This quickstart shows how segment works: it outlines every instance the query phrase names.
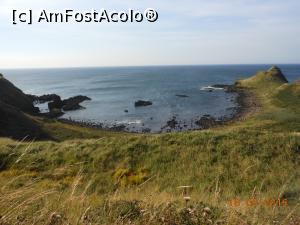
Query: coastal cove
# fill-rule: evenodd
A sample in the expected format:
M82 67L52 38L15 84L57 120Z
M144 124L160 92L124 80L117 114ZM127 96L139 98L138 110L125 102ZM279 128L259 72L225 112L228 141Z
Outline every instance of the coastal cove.
M227 66L175 66L141 67L99 68L89 68L26 70L4 70L5 77L26 93L35 95L56 94L64 99L79 95L83 95L91 98L91 100L82 102L83 109L67 111L59 117L61 121L110 130L137 132L141 133L148 132L164 132L203 129L232 120L242 116L243 105L239 96L246 94L235 91L226 91L226 87L214 86L212 85L220 84L224 85L233 84L236 80L248 77L259 70L269 69L270 65L229 65ZM294 65L282 65L282 69L289 81L294 81L299 73L300 66ZM152 104L136 108L135 102L141 100L148 101ZM38 106L45 112L48 102Z
M299 205L300 132L300 104L300 83L299 76L292 82L288 82L287 77L277 66L263 71L259 71L245 79L237 80L231 85L220 84L212 86L219 90L238 93L237 100L242 110L234 115L238 120L209 129L189 132L176 132L153 135L110 131L65 123L41 115L33 105L33 101L43 101L50 98L60 99L52 106L70 109L70 105L81 112L80 105L82 100L90 100L85 96L74 96L70 98L53 96L38 96L26 95L4 76L0 76L0 179L2 194L0 204L1 221L8 225L19 224L21 218L26 224L50 222L44 224L63 224L66 220L70 224L93 221L97 224L111 225L122 218L122 224L153 225L183 225L187 221L192 225L206 224L240 225L243 219L245 225L272 224L276 220L278 224L291 225L299 224L300 218L299 211L290 212ZM259 204L254 207L243 208L235 207L230 203L240 198L243 203L252 198L257 186L260 189L256 200L279 199L286 203L285 207ZM177 187L188 187L193 187L190 203L184 202ZM150 102L141 101L133 105L141 107L151 107ZM201 119L214 127L211 120ZM180 98L189 98L182 94ZM166 223L164 218L171 218ZM17 207L23 204L24 208Z

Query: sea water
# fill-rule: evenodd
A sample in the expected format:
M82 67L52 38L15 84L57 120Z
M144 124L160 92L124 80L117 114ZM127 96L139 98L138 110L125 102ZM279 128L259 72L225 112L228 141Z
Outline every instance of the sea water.
M126 130L139 132L147 130L154 132L162 131L168 121L175 117L180 123L180 130L197 129L195 121L204 115L211 115L217 119L230 117L236 112L236 94L228 93L219 88L214 89L210 87L215 84L233 84L236 80L249 77L261 70L266 70L273 65L216 65L212 66L162 66L82 68L38 69L13 69L0 71L7 78L26 93L37 95L50 94L54 93L66 98L78 95L85 95L93 99L80 104L86 108L79 110L66 112L62 118L99 124L109 127L124 125ZM300 78L300 65L278 65L286 76L290 82ZM144 107L135 107L134 103L138 100L152 101L152 105ZM40 108L45 109L47 104Z

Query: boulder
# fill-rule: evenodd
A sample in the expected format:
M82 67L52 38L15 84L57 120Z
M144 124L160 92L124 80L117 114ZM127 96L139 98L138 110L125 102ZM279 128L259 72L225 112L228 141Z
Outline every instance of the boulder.
M187 95L181 94L176 94L176 97L186 98L190 96Z
M79 96L72 97L64 100L63 99L62 104L63 104L62 108L65 112L66 111L76 110L82 108L84 107L80 106L80 103L87 100L91 100L92 99L86 96L79 95Z
M44 113L43 115L49 118L57 118L63 115L64 115L64 114L61 109L57 108L53 108L52 110L47 113Z
M52 111L54 109L61 109L63 106L64 105L63 102L59 96L58 96L53 99L54 100L48 103L48 107L49 111Z
M63 100L62 101L60 96L56 94L48 94L46 95L39 96L33 95L27 95L31 100L32 102L39 103L44 103L48 102L48 106L49 112L53 112L50 115L52 116L51 117L55 115L61 115L62 112L57 111L62 109L65 111L76 110L84 107L78 105L82 102L86 100L91 100L89 97L80 95ZM56 110L56 113L51 111ZM49 116L49 114L45 115Z
M154 104L150 101L139 100L135 102L135 107L139 107L148 106Z
M33 101L31 102L38 103L43 103L55 101L61 100L60 96L59 96L56 94L47 94L45 95L40 96L32 95L26 95Z
M171 128L171 129L175 129L178 123L176 119L176 117L173 117L171 120L167 121L167 126Z
M218 124L218 123L215 118L214 118L209 115L204 115L206 116L203 116L198 120L194 123L203 129L207 129L212 127Z

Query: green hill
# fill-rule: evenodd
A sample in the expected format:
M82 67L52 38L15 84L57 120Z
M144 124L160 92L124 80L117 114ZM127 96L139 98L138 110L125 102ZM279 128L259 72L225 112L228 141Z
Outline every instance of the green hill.
M254 100L260 103L260 110L252 112L246 119L231 122L226 125L207 130L165 134L135 134L115 133L68 125L53 121L43 120L38 121L48 133L58 141L17 142L13 140L4 138L0 139L0 224L108 224L171 225L200 225L217 224L238 225L245 224L266 225L277 224L290 225L299 224L300 184L300 125L299 82L288 84L282 73L275 68L265 72L261 72L249 79L237 82L237 85L252 94ZM190 194L190 200L186 205L179 186L188 185L193 187ZM281 204L277 199L286 199Z
M274 66L267 71L263 71L259 72L255 75L249 78L238 82L240 84L244 86L247 86L260 87L264 85L271 86L269 85L274 85L279 86L285 83L288 83L287 79L285 77L282 72L278 67Z

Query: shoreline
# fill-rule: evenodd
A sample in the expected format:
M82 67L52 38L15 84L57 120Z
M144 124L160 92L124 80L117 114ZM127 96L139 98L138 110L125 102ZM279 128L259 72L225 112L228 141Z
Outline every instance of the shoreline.
M182 121L177 121L175 116L165 123L168 125L162 126L161 131L152 132L150 128L146 128L140 131L132 131L127 129L125 125L115 125L111 127L104 126L100 121L99 123L84 121L78 121L70 119L62 118L56 118L57 121L71 125L73 125L90 128L99 129L104 131L119 132L123 132L137 134L158 134L176 132L194 131L205 130L219 126L226 126L233 122L238 121L243 121L251 115L255 114L261 109L261 105L258 100L256 95L249 89L244 87L240 87L235 84L231 85L213 85L213 87L222 88L225 92L230 93L237 93L235 111L232 116L228 117L222 117L217 119L209 115L202 116L199 120L195 120L195 123L200 127L186 130L182 130L175 126ZM168 127L171 129L163 130Z
M262 106L258 98L255 93L251 89L244 87L240 87L234 84L235 85L229 85L228 92L232 92L237 93L236 104L237 102L237 110L234 116L228 121L226 122L242 121L249 117L250 116L260 111Z

